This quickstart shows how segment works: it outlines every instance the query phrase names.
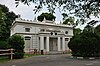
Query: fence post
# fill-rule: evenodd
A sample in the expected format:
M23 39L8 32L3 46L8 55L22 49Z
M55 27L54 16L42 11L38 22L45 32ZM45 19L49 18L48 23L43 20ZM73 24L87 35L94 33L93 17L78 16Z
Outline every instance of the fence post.
M11 47L11 61L13 58L13 49Z

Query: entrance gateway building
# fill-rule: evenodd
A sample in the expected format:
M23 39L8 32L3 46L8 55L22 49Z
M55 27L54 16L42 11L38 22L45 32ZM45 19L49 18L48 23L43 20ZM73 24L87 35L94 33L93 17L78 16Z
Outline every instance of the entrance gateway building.
M19 18L15 18L17 19L12 23L11 32L11 36L15 34L21 35L24 39L25 41L25 46L24 50L25 52L29 52L34 51L31 49L37 49L38 52L41 52L42 51L47 54L50 52L65 52L69 50L68 45L69 40L70 42L70 38L72 38L73 34L73 28L71 24L67 25L61 24L62 23L58 24L57 24L53 21L49 21L44 18L44 20L42 22L34 20L33 21L31 20L27 20Z

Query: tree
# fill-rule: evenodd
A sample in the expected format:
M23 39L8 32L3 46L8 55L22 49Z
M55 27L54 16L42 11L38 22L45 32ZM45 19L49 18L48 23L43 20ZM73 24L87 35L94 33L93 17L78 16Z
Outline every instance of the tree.
M15 52L14 57L15 59L19 59L24 57L24 39L19 35L13 35L9 38L9 42L8 40L10 46L12 46L10 47L14 49L14 54Z
M1 41L0 39L0 49L9 49L10 47L10 46L7 41Z
M74 28L73 31L74 36L78 35L82 33L82 30L79 28Z
M17 16L18 15L14 15L16 14L12 12L9 12L9 10L5 5L1 5L0 3L0 40L4 40L4 41L8 39L10 36L10 30L12 22L14 21Z
M95 30L94 31L95 27L94 27L98 21L94 20L90 20L92 21L88 22L83 31L84 32L88 31L89 32L93 32L94 34Z
M75 56L88 57L96 57L100 56L100 52L99 49L100 51L99 47L100 49L100 44L98 43L100 43L99 39L100 41L100 36L97 35L100 35L99 31L100 32L99 28L100 28L99 24L97 27L94 27L94 23L93 25L91 20L90 23L87 25L86 26L82 32L81 33L79 29L78 29L74 31L74 36L73 36L68 44L68 46L72 51L72 55ZM76 32L79 31L79 33ZM92 50L93 49L95 50Z
M63 23L64 24L70 25L69 24L73 25L73 28L75 26L74 19L75 21L74 17L68 17L68 19L67 17Z
M72 56L76 56L85 57L100 57L100 50L99 52L100 48L100 40L99 42L100 38L96 33L88 32L84 32L76 36L73 36L73 37L68 44L68 46L72 51Z
M34 8L35 12L41 11L40 10L44 7L42 6L47 6L48 10L52 13L54 13L55 8L58 7L60 10L61 8L63 13L64 11L67 15L71 15L70 14L75 16L79 18L79 20L78 18L79 24L82 20L83 22L81 24L82 24L86 23L84 22L85 20L86 18L90 18L91 14L92 15L96 17L99 17L100 11L100 0L15 0L17 5L17 7L20 1L25 4L29 5L30 2L34 2L32 3L36 4L35 9Z
M95 32L93 30L93 26L87 25L86 25L83 31L84 32Z
M68 14L64 13L62 13L63 19L63 20L67 19L65 18L68 17Z
M100 37L100 23L97 27L96 25L94 32L95 30L95 34L96 32Z
M41 15L37 17L38 20L42 22L45 17L46 19L47 20L52 20L50 21L55 20L56 17L52 14L50 13L42 13Z

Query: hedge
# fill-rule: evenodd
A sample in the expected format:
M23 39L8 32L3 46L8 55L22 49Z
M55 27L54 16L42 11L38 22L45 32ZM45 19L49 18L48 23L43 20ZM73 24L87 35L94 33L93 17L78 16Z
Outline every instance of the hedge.
M97 34L89 32L84 32L86 33L82 33L76 36L73 36L73 37L68 44L68 46L72 51L72 56L86 57L100 57L100 38Z

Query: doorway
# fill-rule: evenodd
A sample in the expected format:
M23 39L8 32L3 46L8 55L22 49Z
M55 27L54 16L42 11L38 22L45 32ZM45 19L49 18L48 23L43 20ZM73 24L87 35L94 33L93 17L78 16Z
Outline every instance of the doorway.
M50 38L49 41L49 47L50 51L57 51L57 38Z

